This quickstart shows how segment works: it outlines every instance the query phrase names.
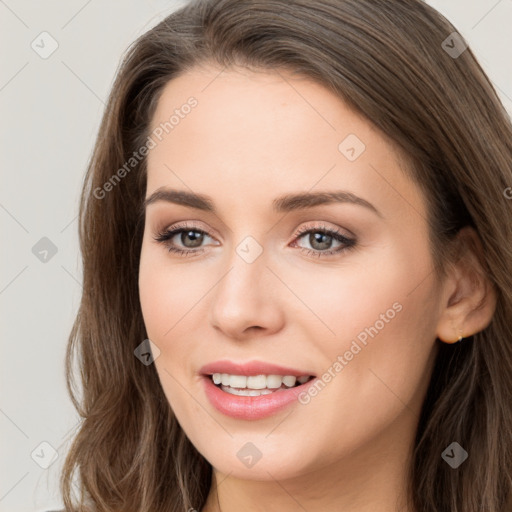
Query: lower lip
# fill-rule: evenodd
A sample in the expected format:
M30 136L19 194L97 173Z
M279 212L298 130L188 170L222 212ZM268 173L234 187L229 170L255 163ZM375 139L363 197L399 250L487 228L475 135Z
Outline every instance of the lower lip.
M213 383L211 377L207 376L203 376L206 395L213 406L220 412L231 417L246 420L255 420L264 418L272 415L282 410L293 403L298 401L298 395L308 390L306 389L315 382L317 378L314 378L304 384L295 387L280 391L276 391L269 394L252 397L235 395L224 391Z

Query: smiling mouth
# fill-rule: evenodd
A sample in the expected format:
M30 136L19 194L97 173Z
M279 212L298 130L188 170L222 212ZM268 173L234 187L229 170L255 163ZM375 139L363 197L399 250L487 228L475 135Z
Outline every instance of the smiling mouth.
M243 396L260 396L286 390L300 386L308 382L315 377L310 375L295 376L271 375L264 375L246 376L214 373L206 375L215 385L223 391L234 395Z

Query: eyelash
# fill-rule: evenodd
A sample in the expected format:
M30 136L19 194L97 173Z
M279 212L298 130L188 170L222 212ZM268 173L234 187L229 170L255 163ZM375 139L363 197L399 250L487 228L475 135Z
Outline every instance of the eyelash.
M316 226L314 227L305 227L300 229L295 235L294 241L307 234L314 233L322 233L333 237L333 239L344 244L336 249L324 251L310 249L303 247L298 248L309 256L324 257L342 253L353 248L356 244L356 240L347 237L339 231L335 229L328 228L324 226ZM175 226L172 230L166 230L159 233L153 238L156 242L164 244L168 251L184 257L193 253L197 254L203 252L204 248L198 249L180 249L169 242L175 235L187 231L193 231L205 235L210 236L208 233L192 225L183 224Z

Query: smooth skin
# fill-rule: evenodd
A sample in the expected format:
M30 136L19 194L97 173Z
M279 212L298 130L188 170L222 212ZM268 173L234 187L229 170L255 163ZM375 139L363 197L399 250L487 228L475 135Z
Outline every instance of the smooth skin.
M214 468L213 483L203 512L276 511L372 512L411 511L404 503L406 472L420 412L440 339L450 343L479 331L488 326L495 308L495 293L481 270L481 247L473 231L463 230L460 237L475 242L442 283L436 280L429 243L425 197L418 186L406 176L392 142L326 88L312 81L278 70L221 69L211 65L194 68L167 83L151 123L152 131L193 95L199 103L149 152L146 199L158 189L167 188L209 196L216 209L215 213L161 200L147 206L139 276L140 299L148 336L161 352L155 363L164 393L187 437ZM294 367L321 377L350 347L359 334L375 324L397 302L401 308L308 404L295 403L271 417L250 421L223 416L207 400L199 370L204 364L224 358L239 362L258 360ZM371 203L376 210L355 203L336 202L283 213L273 212L272 200L287 193L347 191ZM351 133L364 143L366 149L353 162L337 147ZM250 236L263 251L251 264L241 257L236 248ZM236 454L248 442L256 446L263 456L250 468ZM155 236L186 221L185 231L166 241L156 242ZM355 241L352 246L320 234L327 228ZM168 250L169 243L179 249L197 251L184 257ZM297 236L299 230L308 228L314 233Z

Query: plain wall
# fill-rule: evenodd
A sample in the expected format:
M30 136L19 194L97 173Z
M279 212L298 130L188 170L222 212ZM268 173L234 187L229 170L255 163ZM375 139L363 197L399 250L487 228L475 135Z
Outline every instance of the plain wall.
M131 42L184 2L129 0L52 0L39 3L7 0L0 3L0 39L3 51L0 78L2 188L0 195L0 219L2 231L2 263L0 267L1 347L0 390L0 512L13 512L49 510L60 507L57 479L66 451L65 436L78 420L67 393L64 376L64 358L67 339L79 303L81 291L80 259L77 234L77 220L79 191L110 87L121 56ZM431 0L431 4L448 17L467 40L498 90L507 109L512 113L512 2L508 0ZM50 445L58 451L58 458L47 470L40 466L52 458ZM54 38L59 46L47 59L39 55L51 50ZM51 36L39 36L45 30Z

